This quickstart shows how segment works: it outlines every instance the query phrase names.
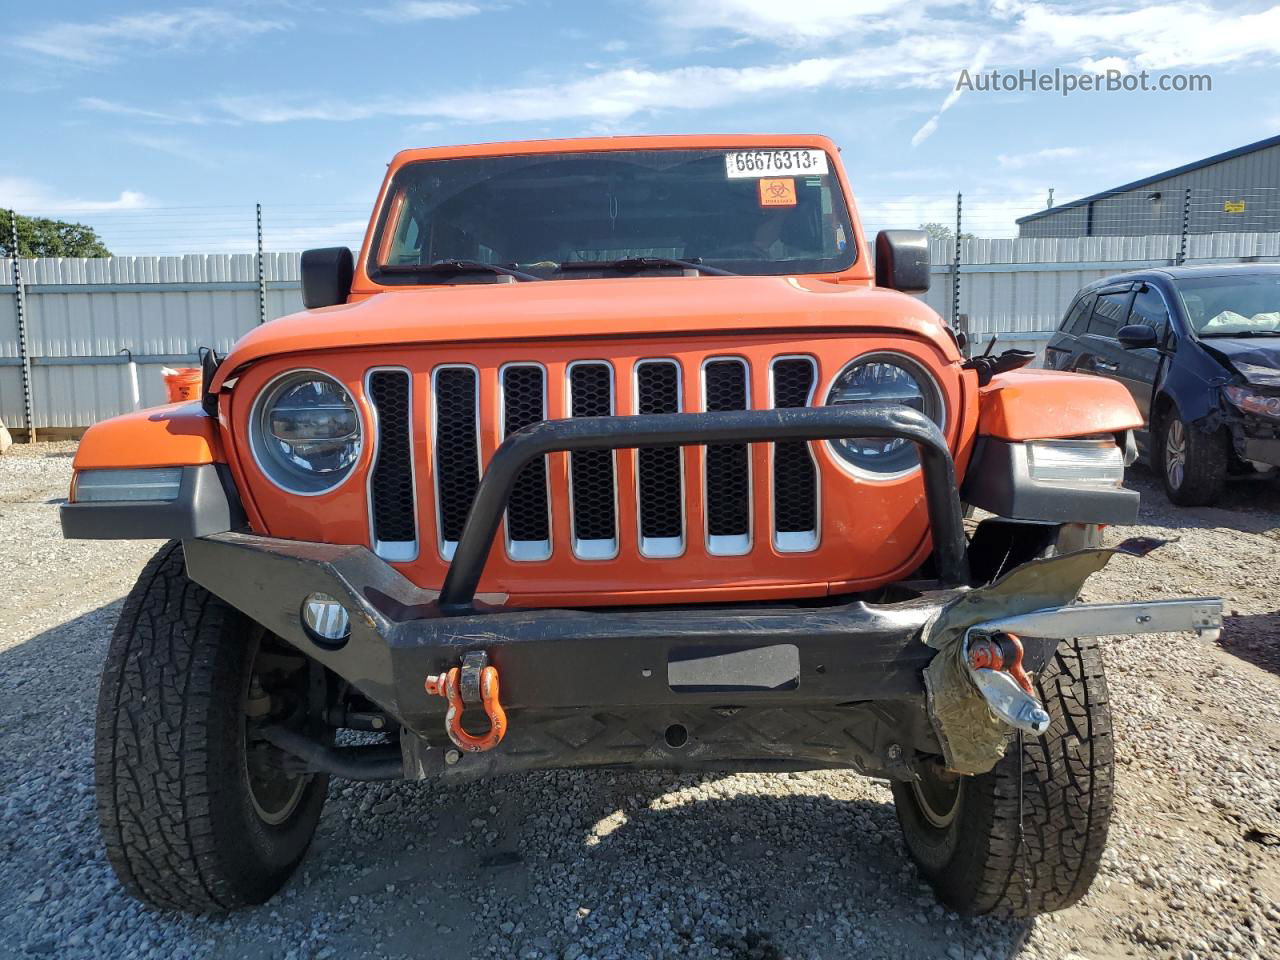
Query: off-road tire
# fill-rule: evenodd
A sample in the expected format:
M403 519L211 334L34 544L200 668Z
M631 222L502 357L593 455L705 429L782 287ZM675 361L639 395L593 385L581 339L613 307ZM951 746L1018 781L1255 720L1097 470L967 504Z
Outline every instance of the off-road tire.
M1050 730L1040 738L1024 733L1021 766L1023 844L1019 842L1019 757L1016 737L1002 759L990 773L958 779L958 795L950 823L939 827L926 816L914 787L896 781L892 786L897 813L909 852L943 903L962 913L1026 916L1063 909L1082 898L1096 875L1106 840L1113 804L1114 756L1107 686L1096 640L1062 640L1053 659L1035 680L1036 689L1051 718Z
M1192 425L1182 422L1176 408L1171 408L1159 419L1156 433L1154 458L1162 485L1170 501L1179 506L1199 506L1213 504L1222 494L1227 479L1229 458L1225 434L1220 430L1207 433ZM1170 432L1180 432L1183 441L1184 455L1178 483L1170 475Z
M326 795L327 777L312 776L282 823L270 824L256 811L246 773L243 698L261 635L260 628L187 577L181 544L169 543L148 563L125 603L108 651L99 695L95 752L97 805L108 859L126 890L152 906L198 913L218 912L265 901L285 883L308 849Z

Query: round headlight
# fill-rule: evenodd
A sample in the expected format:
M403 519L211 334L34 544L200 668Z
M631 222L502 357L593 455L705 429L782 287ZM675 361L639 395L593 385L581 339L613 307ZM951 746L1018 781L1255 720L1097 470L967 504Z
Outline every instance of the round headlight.
M276 379L258 396L250 421L250 443L256 462L272 481L287 491L304 495L320 494L334 488L348 476L359 455L361 447L361 423L359 413L349 392L333 378L315 371L297 371Z
M941 427L944 422L944 407L940 391L929 373L915 361L899 354L871 354L847 365L836 378L826 399L828 405L880 403L901 403L922 412ZM909 472L919 465L918 453L914 444L902 438L851 438L830 442L830 447L840 458L858 471L877 479L886 479Z

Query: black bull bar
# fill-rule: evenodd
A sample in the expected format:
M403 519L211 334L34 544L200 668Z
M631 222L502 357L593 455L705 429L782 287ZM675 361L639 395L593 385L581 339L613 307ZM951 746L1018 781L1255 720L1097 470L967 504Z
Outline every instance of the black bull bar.
M828 705L919 696L922 691L921 672L935 653L918 639L922 627L968 578L966 544L953 461L938 426L913 408L887 404L573 419L536 423L507 437L488 464L440 592L421 590L363 546L319 544L229 533L185 541L190 577L347 680L415 734L438 736L445 703L424 693L423 678L457 665L465 653L483 650L502 675L502 699L508 709L559 710L594 706L645 707L796 702ZM476 591L516 478L527 463L548 453L591 449L864 438L903 438L918 447L933 547L937 590L917 600L884 605L855 602L831 606L714 607L572 610L520 609L476 602ZM341 601L350 616L350 637L341 643L325 643L301 622L303 598L317 591ZM1041 667L1053 647L1027 650L1028 669Z

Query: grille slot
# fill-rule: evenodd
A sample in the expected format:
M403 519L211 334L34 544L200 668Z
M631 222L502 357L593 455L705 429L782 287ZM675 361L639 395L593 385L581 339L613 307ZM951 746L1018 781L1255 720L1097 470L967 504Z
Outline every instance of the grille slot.
M803 441L789 441L773 444L773 467L774 546L781 552L804 552L816 549L818 542L818 503L817 466L808 443ZM811 357L776 358L772 363L772 403L775 408L804 407L811 403L816 377L816 363Z
M748 444L711 444L706 447L704 501L707 524L707 550L713 555L739 555L749 551L751 543L751 484ZM709 412L744 410L750 408L746 361L739 358L723 358L706 361L703 367L703 391L704 409Z
M369 477L369 496L374 553L389 561L406 562L414 560L418 552L416 501L411 440L411 380L408 371L401 369L378 369L367 374L366 391L377 417L377 456Z
M508 555L519 561L543 560L551 556L550 516L547 457L542 457L526 465L518 476L509 501L506 518ZM503 438L526 426L546 419L546 376L542 366L535 364L508 364L501 369Z
M616 511L615 456L613 450L584 450L570 453L570 495L572 510L574 554L583 559L609 559L616 556L618 548ZM589 361L570 363L568 370L570 416L575 417L610 416L614 409L612 368L606 363Z
M672 447L637 449L637 493L640 553L650 557L674 557L685 552L683 458L680 447ZM675 413L681 411L681 378L679 365L674 360L645 360L637 363L635 369L636 409L639 414Z
M451 559L476 493L480 475L478 428L478 374L473 366L441 366L434 371L435 413L433 447L436 484L437 515L441 553L447 559Z

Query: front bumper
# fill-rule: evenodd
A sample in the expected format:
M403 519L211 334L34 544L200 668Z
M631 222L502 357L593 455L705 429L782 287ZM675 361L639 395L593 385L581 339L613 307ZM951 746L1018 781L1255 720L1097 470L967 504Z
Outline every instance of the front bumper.
M452 617L443 612L435 593L421 590L363 547L303 543L230 533L185 542L188 573L193 579L346 680L402 725L407 774L479 775L540 767L620 764L671 767L785 769L821 766L850 767L881 776L910 777L913 757L941 753L925 702L923 672L938 653L921 636L947 605L970 592L964 588L942 589L891 605L853 602L830 606L561 610L490 609ZM1025 651L1023 667L1033 673L1043 668L1062 637L1186 629L1213 630L1220 624L1220 601L1057 607L973 628L1018 629ZM444 736L445 701L426 692L425 677L444 673L473 651L481 651L499 672L510 732L497 749L459 759ZM350 637L338 648L313 636L302 620L303 600L316 591L341 601L350 616Z

